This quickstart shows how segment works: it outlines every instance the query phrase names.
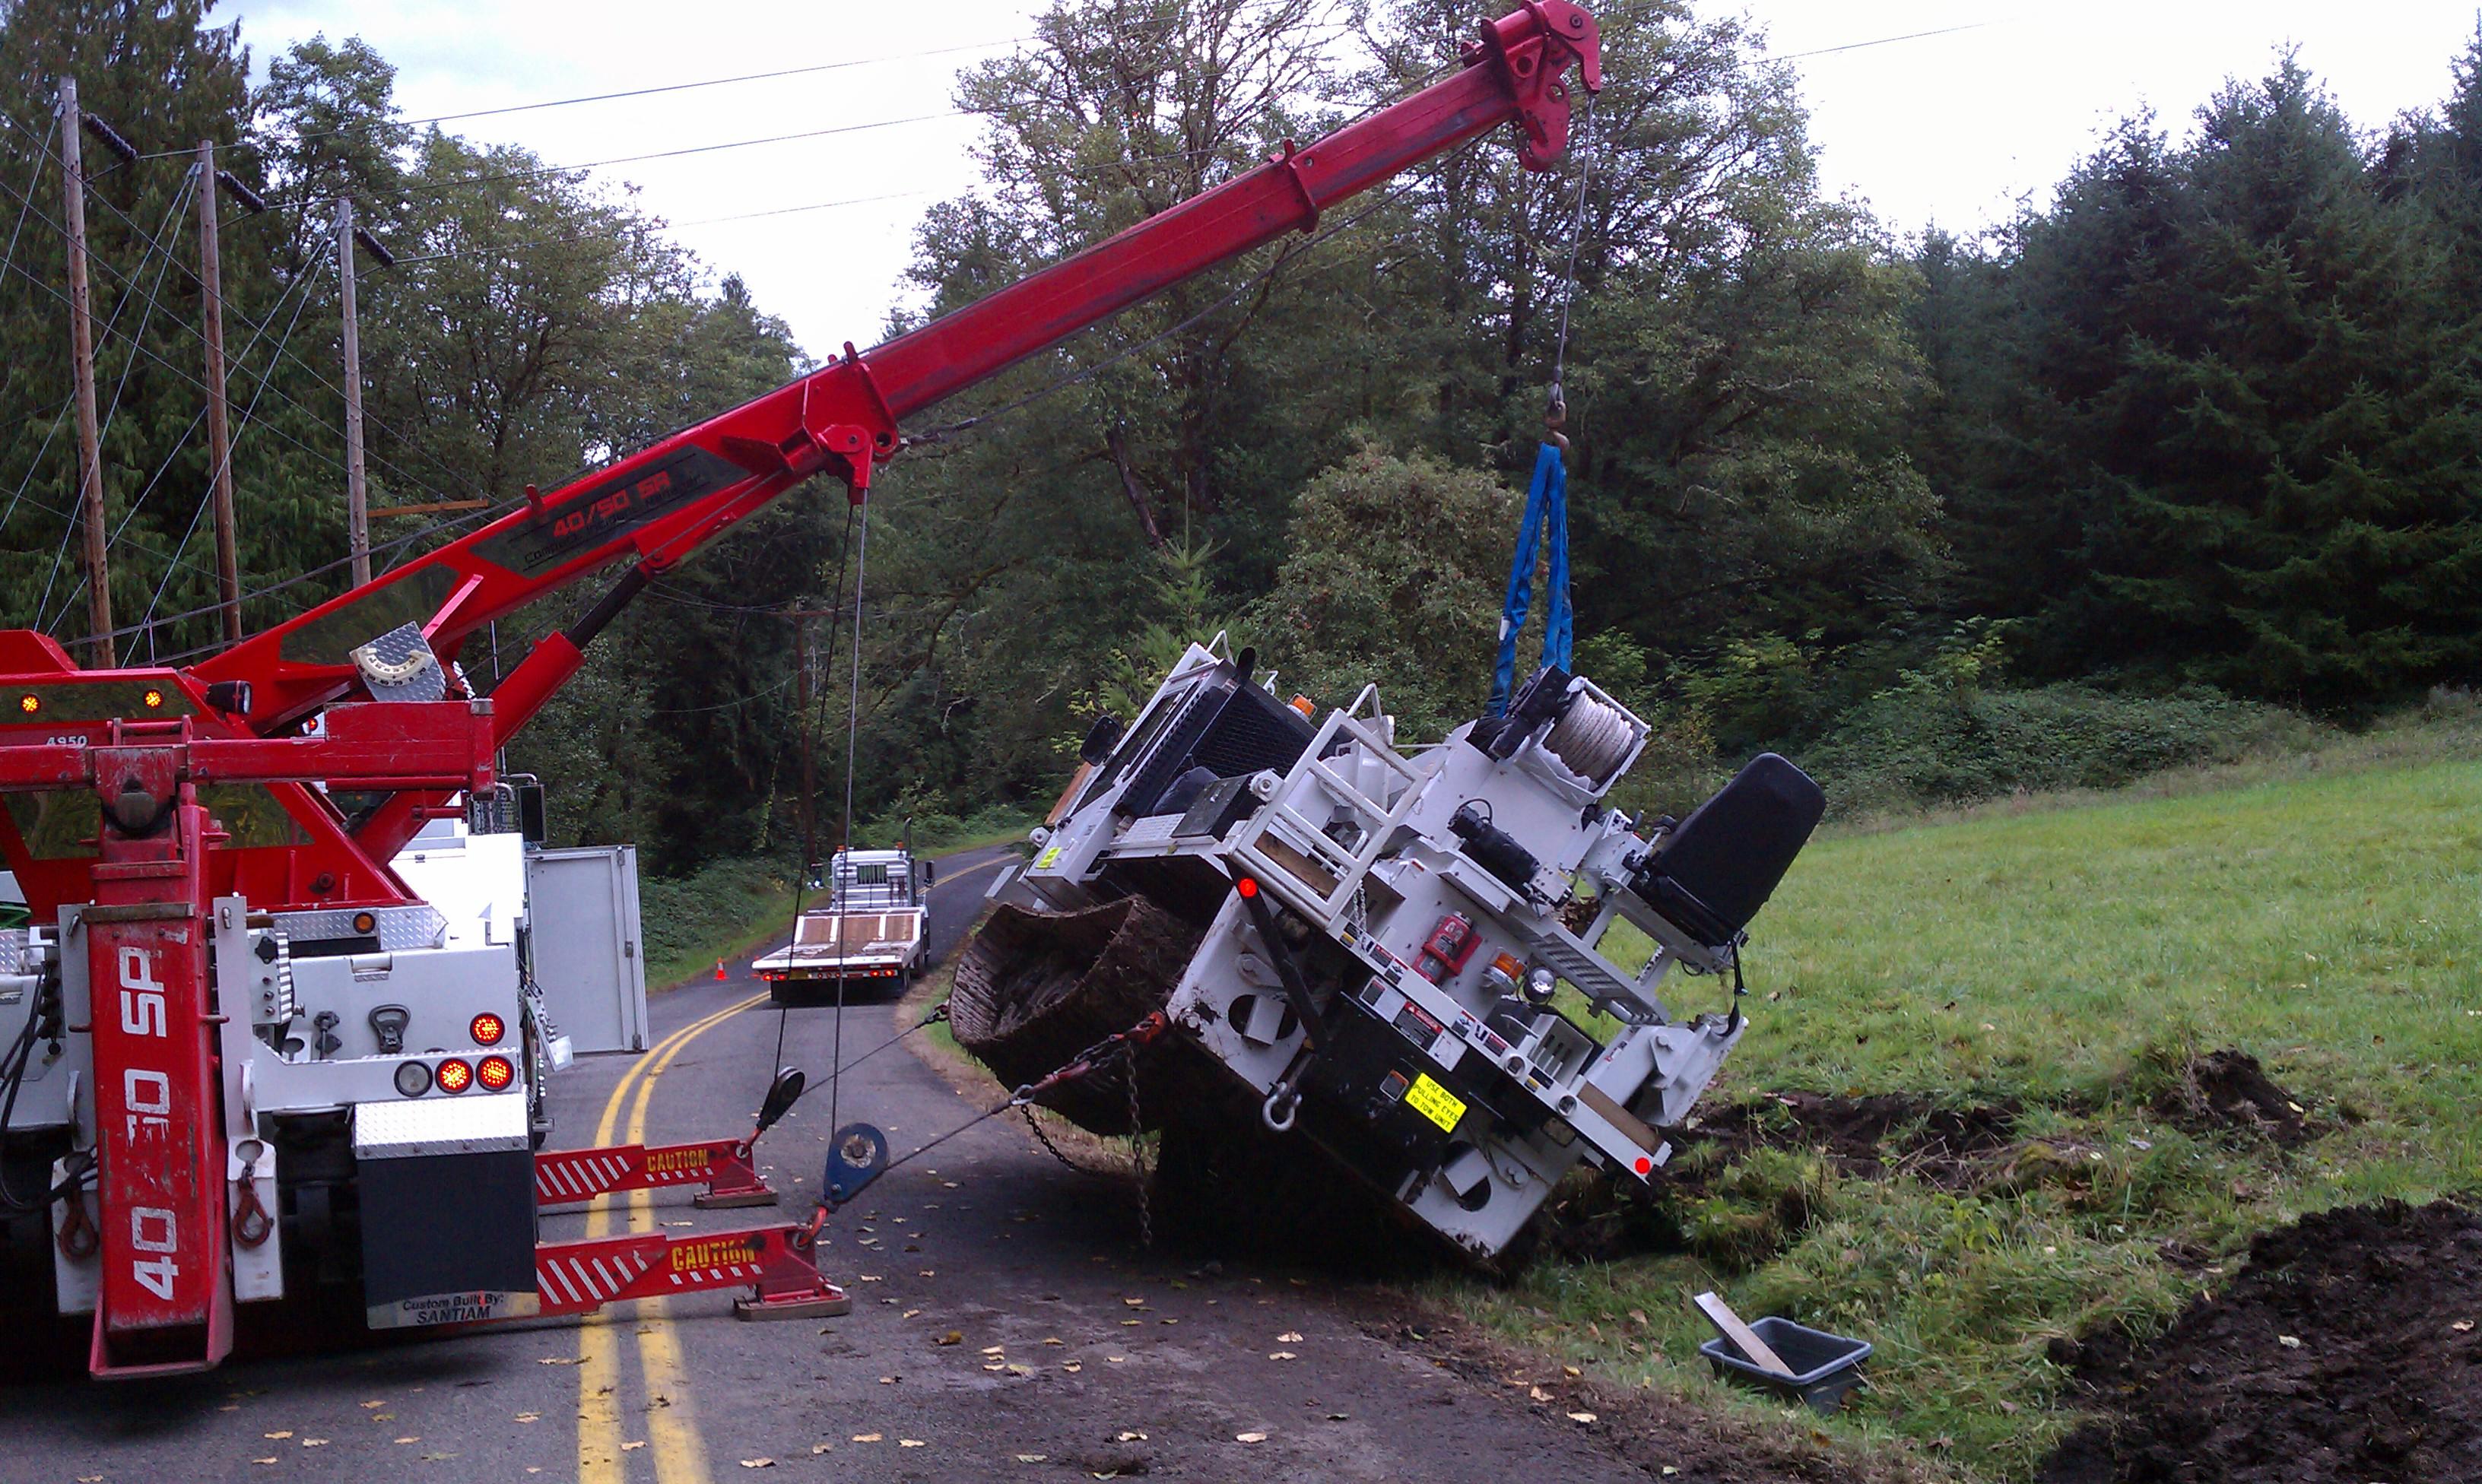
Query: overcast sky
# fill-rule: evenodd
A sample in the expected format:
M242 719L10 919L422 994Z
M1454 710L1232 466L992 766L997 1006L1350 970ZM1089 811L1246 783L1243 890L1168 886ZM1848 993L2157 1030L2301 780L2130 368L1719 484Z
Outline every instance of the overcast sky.
M737 271L814 354L879 339L922 211L972 184L971 121L948 117L954 71L1024 38L1041 0L946 0L935 10L848 0L227 0L217 18L238 15L262 75L267 55L315 34L359 35L399 67L397 97L409 119L848 59L867 64L799 77L455 120L445 126L479 141L515 143L561 165L887 120L911 120L839 135L609 167L598 174L629 185L717 274ZM2440 100L2449 86L2449 61L2475 32L2477 0L2107 0L2038 5L1969 0L1747 0L1778 56L1955 27L1972 28L1796 59L1830 188L1866 199L1890 225L1909 233L1931 221L1964 231L2005 218L2020 195L2043 195L2109 121L2147 105L2178 126L2227 75L2258 75L2290 44L2365 129Z

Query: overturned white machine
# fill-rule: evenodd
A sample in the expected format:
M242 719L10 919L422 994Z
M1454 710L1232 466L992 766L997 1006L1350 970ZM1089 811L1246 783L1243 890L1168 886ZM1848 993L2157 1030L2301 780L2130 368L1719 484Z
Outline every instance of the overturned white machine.
M1122 1075L1069 1083L1043 1100L1097 1133L1199 1121L1250 1121L1318 1147L1468 1255L1491 1259L1514 1242L1562 1177L1583 1159L1643 1182L1747 1025L1736 1002L1739 945L1824 811L1818 786L1782 757L1763 754L1686 819L1644 823L1602 802L1644 748L1648 724L1588 680L1545 667L1518 690L1506 716L1468 722L1439 743L1401 752L1373 689L1319 723L1306 701L1287 706L1253 676L1253 656L1193 646L1125 733L1107 719L1087 742L1080 770L1026 864L993 888L1001 905L960 965L951 1004L958 1040L1014 1084L1031 1081L1079 1046L1158 1008L1169 1025ZM1717 1008L1677 1015L1655 993L1674 966L1717 983ZM1599 950L1617 922L1633 924L1654 946L1642 967L1623 967ZM1600 1039L1562 1006L1608 1018Z

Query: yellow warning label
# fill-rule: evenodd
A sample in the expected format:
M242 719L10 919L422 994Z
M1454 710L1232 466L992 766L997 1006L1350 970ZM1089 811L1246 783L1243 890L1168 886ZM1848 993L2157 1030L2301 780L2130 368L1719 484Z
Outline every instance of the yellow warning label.
M1453 1132L1466 1110L1466 1105L1424 1073L1416 1078L1403 1100L1444 1131Z
M1036 869L1048 869L1054 865L1063 852L1064 846L1052 846L1041 853L1036 861Z

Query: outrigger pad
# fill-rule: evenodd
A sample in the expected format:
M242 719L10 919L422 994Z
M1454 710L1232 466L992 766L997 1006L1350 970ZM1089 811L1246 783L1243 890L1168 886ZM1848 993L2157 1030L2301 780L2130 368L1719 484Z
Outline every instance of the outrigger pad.
M829 1154L822 1187L824 1198L832 1208L850 1202L888 1165L888 1147L884 1133L874 1126L858 1122L837 1130Z

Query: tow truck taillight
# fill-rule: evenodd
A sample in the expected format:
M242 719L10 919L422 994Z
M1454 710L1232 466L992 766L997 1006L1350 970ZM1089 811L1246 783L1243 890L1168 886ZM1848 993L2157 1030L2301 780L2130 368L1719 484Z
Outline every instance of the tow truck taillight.
M436 1073L436 1085L445 1093L458 1094L467 1090L474 1080L473 1067L464 1060L452 1058L438 1064Z
M394 1075L394 1084L401 1095L410 1098L421 1096L431 1088L433 1081L431 1070L425 1063L418 1061L408 1061L400 1064Z
M485 1012L475 1016L469 1024L469 1032L475 1044L487 1047L497 1045L505 1035L505 1022L495 1014Z
M494 1055L483 1058L478 1065L476 1073L477 1079L486 1091L500 1091L508 1087L515 1079L514 1064L504 1056Z

